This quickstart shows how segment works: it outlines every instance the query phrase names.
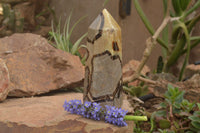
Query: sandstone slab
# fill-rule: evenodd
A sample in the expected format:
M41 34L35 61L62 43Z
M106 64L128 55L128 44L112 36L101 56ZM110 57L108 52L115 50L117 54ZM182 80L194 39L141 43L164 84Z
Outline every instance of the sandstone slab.
M6 63L10 75L10 79L9 90L10 88L9 96L14 96L18 97L29 96L37 95L49 92L50 91L59 89L64 88L77 87L81 85L84 77L84 67L81 63L79 57L72 55L68 53L55 48L48 43L46 39L38 35L27 33L25 34L15 34L11 36L0 39L0 51L1 55L0 56Z
M5 63L1 58L0 60L0 102L4 100L4 98L5 100L7 96L9 92L9 91L8 87L10 79L9 76L8 69Z
M96 121L89 119L84 118L79 115L75 115L68 113L64 110L62 106L66 98L67 101L74 99L83 99L83 93L68 93L66 94L61 94L54 96L35 97L29 98L24 98L8 99L4 102L0 104L0 133L133 133L133 122L128 122L128 127L118 127L111 124L106 123L102 121Z

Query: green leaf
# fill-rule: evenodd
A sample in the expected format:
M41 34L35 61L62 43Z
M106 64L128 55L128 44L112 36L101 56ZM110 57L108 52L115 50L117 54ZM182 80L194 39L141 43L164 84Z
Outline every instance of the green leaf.
M191 122L192 126L193 126L198 129L200 130L200 123L195 121L193 121Z
M165 119L161 119L158 123L160 128L163 129L165 129L170 128L171 124L170 121L169 121Z
M181 107L182 106L178 103L175 103L173 104L175 108L180 109Z
M168 84L167 88L168 86L168 90L171 89L175 89L173 88L175 87L170 84Z
M191 32L195 25L199 22L200 18L200 14L198 14L198 15L194 17L187 23L186 22L187 28L189 33L191 33ZM200 38L194 38L198 40ZM191 37L191 41L193 38L194 37Z
M200 103L197 103L198 108L200 111Z
M163 108L166 108L167 107L166 103L162 102L161 104L160 102L160 106Z
M77 21L76 22L72 27L68 35L68 38L70 38L72 33L74 29L77 25L78 24L84 19L88 16L84 16L82 17Z
M192 36L191 38L190 36L190 41L193 41L200 40L200 36Z
M176 121L174 121L174 124L177 129L181 128L180 127L178 122Z
M193 121L199 122L200 124L200 118L196 116L189 116L188 118Z
M180 16L182 14L182 10L180 4L180 0L172 0L173 9L174 9L176 16Z
M147 18L142 9L138 1L139 0L133 0L134 4L135 7L138 13L144 24L152 36L154 33L155 32L153 27Z
M175 96L175 102L179 103L180 104L184 98L183 99L184 91L179 91L181 92L177 92L177 94Z
M82 64L85 65L85 61L86 61L88 55L86 53L81 60Z
M155 116L160 116L158 117L165 116L166 116L167 112L165 110L161 110L156 112L155 111Z
M180 4L181 8L183 11L186 10L191 0L180 0Z
M136 10L138 13L145 26L151 35L153 35L155 31L153 27L147 18L142 9L138 1L139 0L133 0L134 5L136 9ZM168 50L168 46L167 45L162 39L158 38L157 40L160 45L164 48Z
M109 1L110 0L104 0L103 7L105 7Z
M157 73L161 73L163 69L163 65L164 65L162 56L159 56L157 63Z
M166 16L167 8L167 0L163 0L164 13L164 16Z
M188 10L183 14L182 18L184 19L190 14L196 10L196 9L200 7L200 0L199 0L194 4L196 5L194 5Z
M65 46L66 51L69 52L70 51L69 44L69 39L71 38L68 38L69 30L70 21L72 13L71 11L70 14L68 18L67 17L67 21L66 19L65 22L63 32L63 38L66 45Z
M195 111L194 114L196 116L200 116L200 111Z
M176 44L179 39L179 37L178 39L180 32L181 34L181 29L179 25L177 24L176 26L175 24L172 30L172 37L171 42L172 44Z
M169 26L168 25L163 29L162 34L162 38L166 45L168 46L169 44ZM168 50L162 47L162 53L164 60L166 59L168 51L166 51ZM162 70L163 72L163 69Z
M81 44L82 39L86 37L87 35L87 33L86 33L80 37L74 44L71 50L71 53L74 54L78 51L79 47L80 42Z
M185 24L181 22L178 23L180 23L180 27L182 27L184 34L186 38L187 46L187 50L184 62L183 63L180 74L179 75L179 81L181 81L185 70L185 68L188 63L190 52L191 43L190 40L190 36L188 32L188 30Z
M67 39L71 38L69 36L69 32L70 22L72 14L72 12L70 12L70 14L68 18L66 24L65 22L66 30L64 27L65 37Z

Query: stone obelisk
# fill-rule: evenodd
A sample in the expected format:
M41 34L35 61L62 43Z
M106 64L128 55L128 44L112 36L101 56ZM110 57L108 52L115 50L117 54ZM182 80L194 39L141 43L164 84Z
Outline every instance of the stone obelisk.
M121 33L121 29L117 23L114 19L106 9L104 9L92 23L89 27L88 31L87 42L87 50L88 56L86 62L85 72L84 91L84 96L83 100L86 101L97 102L102 104L100 105L110 105L118 107L121 107L122 97L122 52Z

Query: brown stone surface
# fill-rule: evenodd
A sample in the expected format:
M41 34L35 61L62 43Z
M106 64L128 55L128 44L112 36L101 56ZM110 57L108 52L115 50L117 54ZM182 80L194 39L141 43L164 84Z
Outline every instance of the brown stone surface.
M75 115L68 113L64 110L62 106L65 99L68 101L72 99L82 99L83 96L82 93L69 93L65 94L61 94L54 96L35 97L29 98L24 98L8 99L2 103L0 103L0 133L90 133L123 133L132 133L133 129L133 122L128 122L128 127L119 127L106 123L102 121L96 121L89 119L84 118L79 115Z
M0 56L5 61L9 71L11 81L9 87L10 91L9 96L18 96L16 97L30 96L44 93L62 88L76 87L81 85L84 77L84 68L80 61L79 57L70 54L62 51L53 47L48 43L46 39L34 34L27 33L25 34L15 34L11 36L0 39L0 53L2 53Z
M4 98L5 100L9 92L8 86L10 81L8 70L8 69L5 63L1 58L0 61L0 102L4 100Z
M49 32L50 30L51 32L51 27L49 26L40 26L39 29L33 32L35 34L42 35L40 36L47 37Z
M140 61L134 60L130 60L128 63L123 66L123 78L127 78L134 74L138 67L140 63ZM142 70L141 73L141 74L145 75L149 73L150 72L150 68L149 67L145 65ZM136 80L134 81L129 83L129 85L135 86L139 85L140 81Z
M184 89L181 89L185 91L185 93L184 97L190 101L191 102L200 102L200 74L196 73L198 74L195 74L190 78L187 80L185 80L187 81L176 83Z
M134 75L134 73L137 69L140 63L140 61L134 60L130 60L128 63L123 66L123 78L126 77L128 77L132 75L133 73ZM141 73L141 74L146 75L149 71L150 73L150 68L149 67L145 65L142 70Z
M197 73L200 73L200 65L199 65L189 64L191 65L187 65L185 72L185 77L187 78L192 76Z

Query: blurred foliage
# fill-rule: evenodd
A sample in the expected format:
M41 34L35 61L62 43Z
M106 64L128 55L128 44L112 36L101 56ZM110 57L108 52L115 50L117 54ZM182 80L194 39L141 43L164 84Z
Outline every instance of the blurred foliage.
M194 102L192 103L185 99L184 98L184 91L181 91L177 88L169 84L168 89L165 93L164 98L164 102L160 104L159 110L153 112L151 115L150 119L149 124L151 127L148 133L158 132L161 133L197 133L200 129L200 103L196 103ZM135 124L134 131L137 132L144 132L143 128L144 124L144 122L140 122ZM136 113L140 112L138 111L134 112Z
M57 48L70 53L74 55L76 55L80 57L82 63L84 64L85 60L86 60L86 56L85 56L82 58L78 50L82 47L85 47L85 45L80 45L81 41L87 36L87 33L83 34L74 44L71 42L71 36L74 29L86 16L82 17L74 24L73 23L71 30L70 27L70 23L72 12L71 12L69 16L64 25L64 29L62 31L61 28L61 19L60 19L58 24L55 29L53 22L52 23L52 31L49 32L50 37L49 39L52 45ZM54 40L55 44L51 42L53 42Z
M140 82L139 85L135 86L126 84L126 85L123 86L123 90L128 93L132 96L134 96L139 97L144 95L147 94L148 90L148 86L143 83L145 82Z
M195 104L194 102L192 103L185 99L184 98L184 91L181 91L177 88L169 84L168 86L168 90L166 92L164 96L165 97L165 101L164 102L160 104L161 108L161 110L157 111L154 112L151 119L154 119L154 124L157 124L158 129L159 127L160 129L160 131L166 131L176 133L185 133L185 132L189 133L193 133L193 131L199 131L200 127L200 126L197 125L200 125L200 112L199 114L200 107L198 107L197 111L194 112L196 106L199 106L199 103ZM155 128L156 126L156 125L154 126Z
M200 6L200 2L199 0L192 5L192 1L190 0L171 0L171 2L173 9L170 10L170 15L172 22L172 28L168 24L163 31L163 35L162 38L158 38L157 41L162 47L163 51L162 59L163 57L163 62L159 62L158 64L163 64L162 68L162 72L169 72L170 68L175 64L182 55L185 55L185 59L182 65L182 67L179 76L179 80L182 80L182 78L184 71L189 59L190 50L196 46L200 43L200 36L192 36L192 30L196 24L200 19L200 14L195 12ZM152 35L156 32L155 31L153 27L147 18L139 4L138 0L133 0L136 9L143 22L151 35ZM167 0L163 0L164 16L166 16L167 8L171 5L167 5ZM160 67L156 70L160 70L157 72L160 72L161 68L160 69L161 65L157 65ZM172 30L169 30L170 27Z

